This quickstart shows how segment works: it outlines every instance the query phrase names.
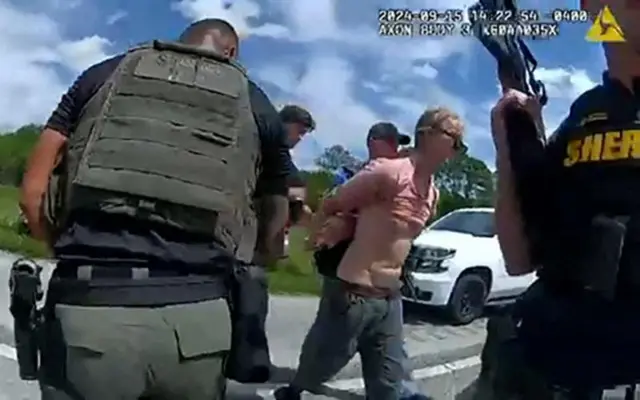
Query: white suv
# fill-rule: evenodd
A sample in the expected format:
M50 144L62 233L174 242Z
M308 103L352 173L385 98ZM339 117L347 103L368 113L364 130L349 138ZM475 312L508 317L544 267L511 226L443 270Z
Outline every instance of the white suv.
M456 210L444 216L427 227L415 240L404 266L405 284L403 288L403 296L406 301L432 306L445 307L453 321L460 324L469 323L481 315L485 305L511 301L525 290L535 279L535 274L513 277L507 275L495 231L493 208L470 208Z

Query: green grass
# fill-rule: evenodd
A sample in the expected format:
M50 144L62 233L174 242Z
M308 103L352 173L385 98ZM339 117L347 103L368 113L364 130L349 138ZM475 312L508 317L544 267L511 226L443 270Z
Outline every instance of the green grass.
M49 256L46 246L28 236L19 234L18 229L20 218L18 203L18 189L14 187L0 185L0 250L3 250L31 257L41 258L45 258Z
M0 225L5 226L11 223L15 222L19 215L18 200L19 194L17 188L9 186L0 185Z
M306 234L304 229L292 229L289 236L289 257L269 267L269 281L270 291L276 293L299 294L319 294L320 280L311 261L311 252L305 250L304 243Z
M319 290L319 280L311 263L311 253L304 250L305 231L298 229L293 229L290 234L289 257L269 267L269 279L270 291L274 293L301 294L317 294ZM49 256L45 246L41 243L18 233L19 212L18 203L18 188L0 185L0 249L30 257L45 258Z

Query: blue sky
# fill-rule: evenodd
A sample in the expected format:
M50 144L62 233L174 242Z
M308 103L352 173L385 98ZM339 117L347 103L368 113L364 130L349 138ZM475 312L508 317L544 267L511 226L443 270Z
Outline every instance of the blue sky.
M265 90L275 104L297 103L310 109L318 121L318 130L293 151L295 158L301 167L309 167L322 147L340 143L360 155L364 155L364 137L369 126L378 120L390 120L409 132L422 111L429 106L444 105L457 111L465 118L471 154L493 164L493 150L488 126L490 109L498 97L494 62L475 39L458 37L434 38L382 38L377 35L377 13L379 6L415 9L467 7L469 0L388 0L384 2L365 0L234 0L227 3L219 0L107 0L100 2L85 0L0 0L0 48L6 61L0 74L0 128L9 129L29 122L42 123L73 79L86 67L131 45L155 38L174 39L189 22L205 17L223 17L233 23L246 37L242 44L240 57L252 76ZM601 46L584 41L588 25L563 24L558 38L530 44L540 63L539 77L546 83L550 98L544 114L547 127L550 131L560 122L572 100L580 93L598 83L604 64ZM545 11L558 7L573 7L578 0L520 0L520 8L535 8Z

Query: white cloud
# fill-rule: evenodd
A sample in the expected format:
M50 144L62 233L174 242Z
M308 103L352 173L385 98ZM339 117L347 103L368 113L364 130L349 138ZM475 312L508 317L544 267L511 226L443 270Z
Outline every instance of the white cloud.
M64 36L60 28L54 20L43 14L28 13L16 8L4 0L0 0L0 50L4 56L0 73L0 131L12 129L28 123L40 123L44 121L57 103L62 93L67 89L68 81L59 75L59 68L73 72L86 68L89 64L106 56L105 51L108 41L97 36L76 40L72 40ZM72 3L62 2L67 7Z
M337 143L350 147L361 147L367 129L370 124L379 118L374 111L363 102L358 101L354 98L355 72L351 64L342 58L328 54L312 56L306 65L306 70L295 84L295 90L287 94L292 97L289 101L298 102L313 111L318 127L318 132L314 135L317 142L324 147ZM262 72L262 78L273 82L281 77L291 73L285 65L273 66L266 70L276 74L272 77ZM316 151L315 146L308 150Z
M106 22L107 25L112 25L125 18L128 16L128 13L123 10L117 10L117 11L107 17Z
M543 109L543 115L547 136L551 134L560 124L567 115L571 104L578 96L597 85L598 83L591 78L586 70L571 67L565 68L560 67L546 68L541 67L536 70L535 74L537 79L543 82L548 96L548 103ZM500 94L500 84L496 83L497 93L494 100L483 103L480 107L488 113L497 101Z
M597 85L597 83L590 78L585 70L569 68L538 68L535 76L545 84L549 97L568 99L573 100L582 93Z
M318 131L312 135L323 147L337 142L358 151L364 147L364 138L369 126L378 120L389 119L406 129L412 128L417 117L429 105L446 104L455 108L464 109L463 102L437 85L438 63L457 54L465 54L471 46L471 39L459 37L433 38L382 38L378 36L376 22L377 8L333 0L298 1L293 0L263 1L240 0L231 2L228 6L219 0L182 0L173 5L175 9L191 20L214 17L226 18L249 36L265 36L302 45L309 54L301 55L304 73L300 74L300 65L293 65L287 60L277 60L263 64L251 72L257 80L275 85L283 93L274 99L276 103L298 102L311 110L318 123ZM391 0L384 6L413 9L430 8L454 8L467 6L472 0ZM367 58L375 71L367 78L357 76L353 59L354 55ZM296 153L296 161L303 164L312 158L307 152L319 152L319 146L305 139ZM378 102L386 103L388 112L377 112L360 96L363 89L376 95ZM430 83L428 93L409 93L415 90L416 82Z
M432 79L436 78L438 74L438 70L428 63L426 63L421 66L416 66L413 68L415 73L424 77L428 79Z
M74 41L62 41L58 46L58 52L60 56L59 62L76 72L81 72L89 66L101 61L108 57L104 50L112 44L108 39L95 35Z
M590 77L587 71L570 67L566 68L556 67L554 68L538 68L536 71L536 77L542 81L545 85L549 99L548 103L543 112L547 134L548 136L557 128L568 113L571 103L580 95L598 84Z
M50 1L50 5L54 8L62 10L70 10L75 9L81 6L82 4L82 0L48 0Z

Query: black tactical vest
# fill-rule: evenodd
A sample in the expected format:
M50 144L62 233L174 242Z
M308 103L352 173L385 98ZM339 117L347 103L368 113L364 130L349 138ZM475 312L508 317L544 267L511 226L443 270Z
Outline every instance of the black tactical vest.
M547 154L549 165L548 175L549 191L545 197L549 205L548 220L545 224L545 231L541 236L544 259L540 277L551 282L574 282L579 286L599 286L607 279L607 271L597 271L605 261L619 252L619 271L611 271L619 283L629 284L640 287L640 251L634 249L640 249L640 101L629 91L617 82L612 81L605 77L604 83L584 93L572 105L570 114L550 141ZM622 238L619 251L614 244L618 224L622 224ZM605 241L609 241L604 253L597 247L605 247Z

